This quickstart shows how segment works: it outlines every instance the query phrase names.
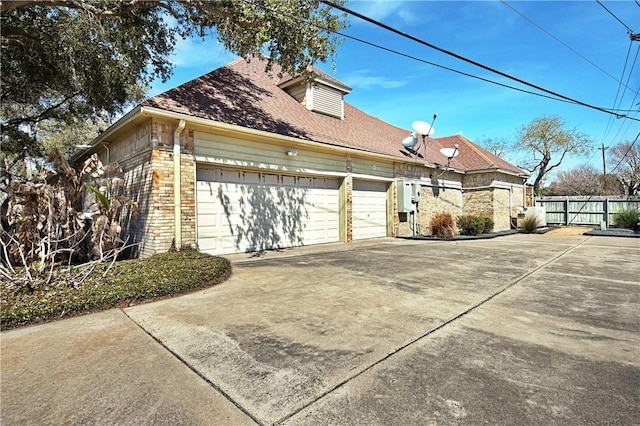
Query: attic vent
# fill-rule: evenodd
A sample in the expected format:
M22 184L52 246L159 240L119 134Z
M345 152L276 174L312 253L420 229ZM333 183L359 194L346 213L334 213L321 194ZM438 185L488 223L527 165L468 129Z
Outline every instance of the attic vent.
M344 114L343 96L343 92L327 86L319 84L313 84L311 88L312 92L310 97L307 101L307 108L313 111L342 119Z
M305 81L302 77L298 77L291 79L279 84L279 87L284 90L309 110L341 119L344 119L344 110L343 95L350 93L351 89L343 83L328 76L318 75L311 81Z

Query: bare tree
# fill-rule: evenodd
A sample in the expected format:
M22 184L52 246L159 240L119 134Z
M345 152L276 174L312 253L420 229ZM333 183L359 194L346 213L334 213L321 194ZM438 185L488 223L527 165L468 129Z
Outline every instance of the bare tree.
M612 170L620 183L624 189L624 193L631 196L640 194L640 145L637 139L633 142L628 142L620 143L610 148L609 152L610 162L615 169Z
M579 132L574 128L567 128L563 120L557 116L544 116L535 119L528 124L521 127L514 147L531 155L519 166L536 176L532 187L535 193L540 195L545 178L549 172L561 165L568 155L586 155L591 147L591 140L584 134Z
M503 159L507 160L508 158L510 149L512 144L510 143L508 139L502 137L496 138L489 138L483 136L483 138L477 142L478 144L485 149L495 155Z
M622 193L622 189L616 180L615 176L611 175L606 175L606 185L601 172L591 165L586 164L577 167L570 170L558 172L556 181L551 183L550 188L553 195L617 195Z

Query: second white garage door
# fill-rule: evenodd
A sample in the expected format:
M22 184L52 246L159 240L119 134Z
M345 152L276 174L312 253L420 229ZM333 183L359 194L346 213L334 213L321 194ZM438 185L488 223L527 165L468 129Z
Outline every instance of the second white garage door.
M213 168L199 166L197 170L197 220L198 246L201 251L212 254L223 254L256 251L339 241L339 179L332 178L296 176Z
M353 205L352 235L354 240L361 239L383 237L387 236L387 182L377 182L353 180Z

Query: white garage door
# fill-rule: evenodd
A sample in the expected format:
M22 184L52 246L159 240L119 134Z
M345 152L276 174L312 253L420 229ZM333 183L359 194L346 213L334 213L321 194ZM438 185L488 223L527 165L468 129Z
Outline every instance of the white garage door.
M339 179L293 176L267 173L197 167L197 220L198 246L201 251L212 254L223 254L256 251L339 241Z
M375 182L354 180L353 185L353 208L352 235L354 240L387 236L387 183L383 182Z

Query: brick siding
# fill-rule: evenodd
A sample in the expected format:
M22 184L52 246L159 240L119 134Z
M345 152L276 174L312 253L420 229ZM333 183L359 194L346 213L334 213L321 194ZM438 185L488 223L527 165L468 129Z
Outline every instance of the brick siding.
M100 153L103 162L117 162L123 170L120 177L124 180L125 188L120 192L133 200L137 205L137 211L129 210L124 211L121 217L122 237L129 244L135 244L130 251L132 256L149 256L156 253L168 251L174 243L175 234L174 223L174 176L173 137L175 125L148 120L109 144L106 150ZM195 162L193 155L193 131L185 129L181 135L181 186L182 246L197 247L196 237Z

